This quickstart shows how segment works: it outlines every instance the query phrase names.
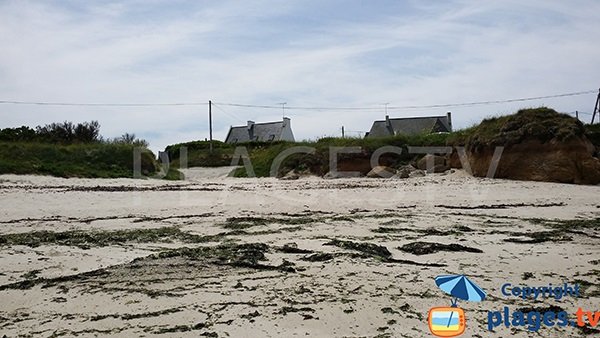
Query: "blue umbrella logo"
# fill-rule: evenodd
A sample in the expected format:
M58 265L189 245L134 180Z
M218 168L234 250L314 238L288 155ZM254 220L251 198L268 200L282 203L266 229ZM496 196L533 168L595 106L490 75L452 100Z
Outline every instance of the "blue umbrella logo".
M443 275L435 278L436 285L442 290L455 298L452 303L452 307L456 307L457 300L460 299L468 301L479 302L485 299L486 295L486 292L464 275Z

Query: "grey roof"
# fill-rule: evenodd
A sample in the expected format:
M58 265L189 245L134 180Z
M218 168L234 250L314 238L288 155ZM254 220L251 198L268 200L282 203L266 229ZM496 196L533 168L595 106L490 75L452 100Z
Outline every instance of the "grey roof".
M226 139L225 143L241 143L253 141L267 142L272 141L279 141L283 140L290 141L295 141L291 130L290 119L286 118L282 121L261 123L250 123L245 126L239 126L231 127Z
M453 131L448 120L448 116L431 116L429 117L395 118L391 118L388 120L382 120L374 122L368 135L368 137L382 137L402 134L407 135L413 135L425 133L444 132L448 132Z
M239 126L235 127L231 127L226 139L225 143L239 143L248 142L250 141L249 136L249 134L247 126Z

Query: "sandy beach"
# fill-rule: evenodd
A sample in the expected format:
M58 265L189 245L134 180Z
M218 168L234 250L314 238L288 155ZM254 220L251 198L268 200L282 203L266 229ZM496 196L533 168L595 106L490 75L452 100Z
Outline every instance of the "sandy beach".
M68 337L73 336L274 337L431 337L426 319L430 307L449 306L451 298L435 286L434 277L446 274L465 274L478 283L489 295L482 303L458 301L467 318L465 337L577 337L598 336L599 327L542 327L535 333L525 327L500 326L488 331L488 311L549 308L565 310L573 317L578 308L600 311L600 230L585 225L600 216L599 187L549 183L473 178L461 171L404 179L337 179L303 178L293 181L228 178L225 172L192 170L185 181L114 179L65 179L40 176L0 175L0 336ZM533 286L578 284L583 288L580 297L534 300L502 295L501 288L505 283Z

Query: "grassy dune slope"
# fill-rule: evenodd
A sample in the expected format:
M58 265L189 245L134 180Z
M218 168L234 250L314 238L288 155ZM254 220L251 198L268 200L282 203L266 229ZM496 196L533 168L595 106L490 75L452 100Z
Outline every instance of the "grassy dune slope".
M102 178L133 177L133 162L134 146L122 144L108 144L100 143L63 145L36 143L0 142L0 174L39 174L63 177L81 177ZM142 152L142 174L151 175L155 173L156 169L154 156L150 151Z

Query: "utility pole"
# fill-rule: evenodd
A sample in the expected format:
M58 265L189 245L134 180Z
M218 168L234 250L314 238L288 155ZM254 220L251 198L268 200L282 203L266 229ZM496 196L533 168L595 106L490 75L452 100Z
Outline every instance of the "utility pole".
M576 119L580 120L579 119L579 115L578 111L575 112L576 116Z
M594 111L592 117L591 123L589 124L593 124L594 122L595 117L597 113L600 114L600 89L599 92L595 105ZM600 116L599 117L600 119Z
M212 102L213 101L209 100L209 111L208 109L209 117L209 140L210 138L209 147L210 153L214 152L213 151L213 145L212 126Z
M345 136L345 130L343 125L341 128L342 136L343 139Z

